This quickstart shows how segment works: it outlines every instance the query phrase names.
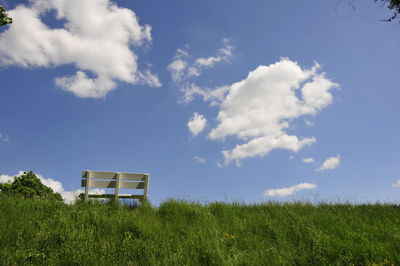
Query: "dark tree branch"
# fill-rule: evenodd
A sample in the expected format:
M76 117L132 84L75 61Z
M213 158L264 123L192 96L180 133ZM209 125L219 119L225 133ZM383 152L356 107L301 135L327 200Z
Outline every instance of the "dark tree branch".
M397 18L400 13L400 0L374 0L376 4L376 2L382 2L389 10L393 10L393 12L394 12L392 16L382 21L389 22L391 22Z
M0 26L2 26L12 23L12 18L8 17L8 15L5 11L5 8L4 7L0 5Z

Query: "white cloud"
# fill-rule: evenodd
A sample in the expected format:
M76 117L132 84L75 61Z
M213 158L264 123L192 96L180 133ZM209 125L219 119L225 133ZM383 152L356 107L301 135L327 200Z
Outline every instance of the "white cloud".
M55 78L56 85L81 97L101 98L116 88L116 82L121 81L133 84L142 83L155 87L162 86L157 77L148 70L138 71L138 58L131 48L138 47L151 42L151 27L147 25L141 26L136 15L131 9L118 7L115 3L109 0L94 0L90 1L74 0L31 0L29 5L19 5L14 9L7 12L13 18L13 22L5 32L0 35L0 65L5 66L14 65L27 68L52 67L71 64L78 69L74 75ZM48 15L50 11L56 11L56 19L65 22L62 28L52 29L41 20L42 16Z
M205 163L206 162L205 158L199 157L200 156L196 156L192 158L194 159L193 160L198 163Z
M8 142L9 141L9 137L4 135L0 132L0 142Z
M229 63L233 55L233 51L234 47L230 44L228 39L223 39L223 47L219 49L216 56L198 58L193 61L189 62L189 54L186 50L178 49L171 63L167 68L171 75L171 78L174 83L180 90L182 94L180 101L184 103L188 103L192 101L196 95L202 96L204 100L221 100L228 88L226 87L222 87L215 89L211 89L203 88L197 85L193 81L194 78L200 76L204 70L214 67L218 63Z
M51 188L54 192L60 193L65 203L70 204L74 203L77 198L80 194L84 192L84 190L80 189L79 189L72 191L65 191L61 183L61 182L54 180L50 178L46 178L39 174L34 174L39 178L43 185L44 185ZM14 177L16 176L20 176L24 174L24 171L19 171L18 175L13 176L5 175L0 175L0 183L10 183L14 181ZM106 190L102 189L96 188L94 189L90 189L90 193L93 194L104 194Z
M199 133L203 131L207 123L207 122L206 118L202 115L197 113L194 113L187 124L188 127L193 136L197 136Z
M186 70L187 62L179 58L178 58L172 62L168 67L169 72L170 70L172 80L176 83L179 83L183 78L185 73L184 72L185 68Z
M219 62L229 62L229 61L232 56L233 46L229 44L229 40L227 39L223 39L224 47L222 48L218 51L218 55L215 57L200 58L196 59L194 66L198 68L199 69L203 67L211 67L215 64Z
M13 182L14 178L13 176L4 175L0 175L0 183L9 183Z
M340 155L338 155L334 157L327 158L323 163L316 171L321 171L334 169L338 167L340 163Z
M398 179L396 183L391 186L396 187L400 187L400 178L399 181ZM0 178L1 180L1 176Z
M162 84L159 80L157 75L152 73L151 72L149 69L147 69L143 71L140 71L137 73L139 78L139 82L142 84L149 85L147 86L154 87L161 87L162 85Z
M265 195L271 197L279 197L291 195L296 192L303 190L313 189L317 188L317 185L316 184L306 183L301 183L296 185L295 185L285 188L274 189L270 189L265 191Z
M64 191L60 193L65 203L70 204L74 203L81 193L85 193L83 189L76 189L78 190L70 191ZM89 189L89 193L92 194L104 194L107 192L103 189L97 188L92 188L94 189Z
M57 193L61 193L64 192L64 189L61 183L61 182L54 180L50 178L46 178L39 174L35 174L41 181L43 185L50 187L53 191ZM24 173L21 171L20 170L19 175L21 175Z
M283 57L281 60L268 66L260 66L250 72L244 80L234 83L227 88L227 93L220 105L220 109L217 118L218 124L208 135L211 140L223 140L227 137L234 137L242 141L232 149L222 151L225 158L225 164L235 160L238 164L241 159L249 157L264 156L274 149L286 149L296 152L305 146L317 141L312 137L302 138L289 134L285 131L290 128L290 122L294 119L304 115L315 115L318 111L331 104L333 97L330 90L338 85L325 77L325 73L317 72L320 67L317 63L310 69L303 69L297 63Z
M301 160L305 163L311 163L315 161L315 159L311 157L307 158L303 158L305 159Z
M224 99L226 94L229 90L229 86L223 86L215 88L203 88L199 86L194 83L186 83L185 86L181 87L181 91L182 93L180 101L184 103L187 103L192 102L196 95L202 96L203 100L206 101L211 101L210 106L217 106Z
M307 126L315 126L315 123L311 121L310 121L307 119L304 120L304 121Z
M305 146L315 142L315 138L305 138L300 140L297 136L292 136L285 134L278 136L266 136L254 138L244 144L239 144L231 150L223 150L222 153L225 158L225 164L229 163L230 161L235 160L237 165L240 166L240 160L245 158L259 156L263 157L264 156L274 149L287 149L296 152Z

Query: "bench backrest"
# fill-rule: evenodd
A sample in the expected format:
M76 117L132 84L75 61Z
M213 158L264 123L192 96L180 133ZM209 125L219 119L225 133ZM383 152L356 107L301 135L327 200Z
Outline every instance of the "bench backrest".
M149 181L149 174L137 173L108 172L100 171L95 171L87 170L82 172L82 177L81 186L85 188L85 201L87 201L89 197L106 198L115 197L116 199L121 198L136 198L142 200L147 200L148 195ZM114 194L105 194L97 195L89 194L89 188L115 188ZM121 189L143 189L143 195L120 195L119 190Z

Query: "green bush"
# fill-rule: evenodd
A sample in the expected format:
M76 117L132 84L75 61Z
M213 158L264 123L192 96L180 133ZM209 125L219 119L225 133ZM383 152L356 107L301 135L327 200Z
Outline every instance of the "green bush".
M54 193L52 189L42 184L39 178L37 178L35 174L31 171L29 172L24 172L24 174L20 176L15 177L14 182L10 183L0 184L0 189L2 193L15 196L19 196L27 198L44 198L58 201L62 201L62 196L58 193Z

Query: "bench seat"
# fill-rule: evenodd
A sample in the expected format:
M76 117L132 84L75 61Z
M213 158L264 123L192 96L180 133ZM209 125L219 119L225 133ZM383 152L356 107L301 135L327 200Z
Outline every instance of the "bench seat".
M128 199L129 198L134 199L138 199L141 201L146 201L148 196L149 178L150 178L149 174L135 173L109 172L86 170L82 171L82 175L81 186L85 188L85 193L83 193L79 196L84 196L86 202L90 198L113 198L117 199L122 198ZM91 188L114 188L115 190L114 194L89 194ZM142 190L143 194L139 195L135 194L120 194L119 191L121 189L129 189Z

